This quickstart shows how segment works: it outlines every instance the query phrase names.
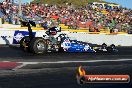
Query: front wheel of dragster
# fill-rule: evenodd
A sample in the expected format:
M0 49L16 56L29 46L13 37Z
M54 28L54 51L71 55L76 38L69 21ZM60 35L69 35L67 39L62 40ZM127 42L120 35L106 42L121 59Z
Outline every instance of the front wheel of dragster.
M47 52L47 43L45 39L44 41L44 39L40 37L35 37L37 38L33 38L33 39L30 43L30 51L35 54L42 54Z
M114 49L117 47L113 44L111 44L110 47Z
M101 46L102 49L107 49L107 44L103 43Z
M20 48L24 51L30 52L29 51L29 46L30 40L29 36L27 36L23 37L20 41Z
M115 45L113 44L112 43L108 49L109 52L118 52L118 51Z

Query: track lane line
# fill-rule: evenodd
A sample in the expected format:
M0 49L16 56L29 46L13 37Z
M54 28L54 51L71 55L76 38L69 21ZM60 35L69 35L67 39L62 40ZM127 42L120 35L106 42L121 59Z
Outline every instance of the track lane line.
M19 62L17 63L30 64L42 64L40 63L47 64L62 64L65 63L63 64L68 63L80 63L78 62L83 63L92 62L90 63L97 62L110 62L114 61L112 62L125 61L132 61L132 59L117 59L115 60L84 60L80 61L82 60L78 61L59 61L45 62Z
M84 60L80 61L82 60L78 61L60 61L46 62L15 62L15 63L20 65L14 67L13 69L12 67L12 70L16 70L21 68L27 65L31 65L40 64L61 64L74 63L92 63L105 62L114 62L127 61L132 61L132 59L117 59L113 60ZM1 63L5 62L3 63L14 63L11 61L0 61Z

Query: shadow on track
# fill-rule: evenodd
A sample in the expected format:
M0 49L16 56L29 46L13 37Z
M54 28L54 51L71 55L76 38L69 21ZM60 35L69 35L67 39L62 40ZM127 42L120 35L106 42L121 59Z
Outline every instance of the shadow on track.
M119 52L117 53L71 53L63 52L57 53L59 52L46 53L42 55L36 55L31 53L25 52L24 52L18 47L14 46L10 46L8 47L0 47L0 58L2 58L6 60L7 59L11 58L15 60L18 59L27 59L25 60L32 59L43 59L48 61L52 60L56 61L54 60L84 60L88 59L86 60L93 59L108 59L113 58L111 59L118 58L131 58L132 56L132 47L118 47Z

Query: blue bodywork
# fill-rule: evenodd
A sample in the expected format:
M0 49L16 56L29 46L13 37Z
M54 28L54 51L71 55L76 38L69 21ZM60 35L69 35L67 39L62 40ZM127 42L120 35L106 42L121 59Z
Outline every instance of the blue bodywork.
M64 40L62 44L62 46L65 52L94 52L96 51L92 49L89 45L90 44L85 43L75 40L71 40L68 38L64 39Z
M19 44L20 40L25 36L29 36L29 32L25 31L22 31L16 30L14 34L13 40L13 44ZM36 34L36 32L33 32L34 37Z
M89 47L89 49L84 49L85 47L85 45L80 44L76 44L72 43L70 48L68 48L67 52L96 52L94 50Z

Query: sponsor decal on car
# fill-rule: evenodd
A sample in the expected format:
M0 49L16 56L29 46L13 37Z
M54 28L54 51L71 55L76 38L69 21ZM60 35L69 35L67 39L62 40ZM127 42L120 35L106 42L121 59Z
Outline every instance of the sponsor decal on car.
M13 39L13 44L19 44L20 40L25 36L28 36L29 34L29 32L25 31L15 31ZM36 33L37 32L33 32L34 37Z
M85 51L89 50L90 49L92 48L88 45L85 45L84 50Z
M18 33L15 37L14 35L14 39L18 42L24 37L22 33Z
M63 48L70 48L71 47L71 43L69 39L65 39L63 43L62 44Z

